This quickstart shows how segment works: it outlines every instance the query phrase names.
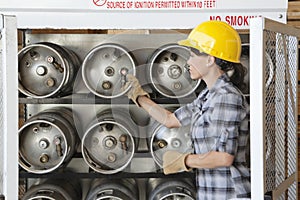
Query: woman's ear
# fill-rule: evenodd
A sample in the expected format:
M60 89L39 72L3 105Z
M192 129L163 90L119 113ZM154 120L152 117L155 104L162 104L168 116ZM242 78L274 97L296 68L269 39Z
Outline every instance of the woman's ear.
M209 55L208 57L207 55L207 65L206 63L207 67L208 67L213 65L215 61L215 57Z

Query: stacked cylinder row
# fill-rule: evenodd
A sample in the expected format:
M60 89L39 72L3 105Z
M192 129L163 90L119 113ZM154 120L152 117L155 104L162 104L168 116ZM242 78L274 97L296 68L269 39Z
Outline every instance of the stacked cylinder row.
M147 179L144 184L145 194L140 194L139 186L141 188L141 183L137 180L132 178L118 179L108 179L104 178L98 179L94 179L88 183L89 187L88 191L85 193L82 189L82 185L78 180L69 178L70 179L51 179L41 180L35 184L34 183L21 199L26 200L45 199L52 200L52 199L59 200L77 200L75 199L96 200L112 199L119 200L139 200L140 195L144 195L149 200L163 200L174 199L195 200L195 189L194 185L190 179L183 178L181 179L174 179L152 178Z
M110 43L105 43L97 46L88 52L83 61L81 62L73 51L59 45L47 42L29 45L22 49L18 54L19 64L19 91L27 96L37 98L56 97L72 93L73 85L80 67L81 67L81 75L86 88L97 96L105 98L114 98L124 95L128 90L122 90L122 87L126 81L126 74L136 75L137 67L136 59L133 54L124 47L118 44ZM162 95L171 98L179 98L187 96L195 91L201 82L193 80L189 77L187 62L189 54L188 50L184 47L174 44L167 44L157 49L151 56L145 64L146 68L147 80L156 91Z
M89 124L83 134L78 131L83 128L76 116L71 109L63 107L53 107L53 108L42 111L28 119L24 125L19 129L19 163L22 168L29 172L39 174L44 174L66 166L77 151L79 144L81 147L81 152L85 162L90 168L97 172L104 174L113 174L124 170L130 163L133 157L136 155L139 144L140 137L138 125L132 120L130 114L119 108L102 110L97 115ZM162 169L162 157L165 152L169 150L175 150L184 153L193 151L189 133L189 124L178 128L168 129L154 120L147 129L151 136L150 144L149 144L152 157L157 166L157 170Z

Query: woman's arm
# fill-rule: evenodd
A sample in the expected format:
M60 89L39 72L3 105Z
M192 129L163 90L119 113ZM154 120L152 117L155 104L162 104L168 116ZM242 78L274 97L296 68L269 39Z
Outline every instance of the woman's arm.
M152 117L160 123L169 128L176 128L181 126L180 122L179 121L173 113L162 107L154 102L149 98L145 96L139 96L137 99L138 102L140 106L146 110L149 114Z
M246 114L246 113L243 107L243 98L240 96L233 93L223 94L214 99L213 111L210 115L211 122L210 126L215 130L220 131L215 134L220 134L220 138L219 145L217 145L217 148L204 154L191 154L186 157L185 162L188 167L195 168L209 168L226 167L231 166L234 161L234 155L236 155L238 147L239 127L241 121ZM214 130L205 130L209 132Z
M226 167L231 166L234 160L234 156L224 152L210 151L212 152L210 152L203 154L189 154L185 159L185 163L187 167L194 168L209 168Z
M169 128L171 128L180 127L181 125L179 121L173 113L162 107L157 104L149 98L149 94L145 91L144 91L136 77L128 73L127 77L127 81L125 85L121 88L124 90L130 86L131 86L129 91L126 94L136 105L145 109L149 114L152 117L160 123L164 125Z

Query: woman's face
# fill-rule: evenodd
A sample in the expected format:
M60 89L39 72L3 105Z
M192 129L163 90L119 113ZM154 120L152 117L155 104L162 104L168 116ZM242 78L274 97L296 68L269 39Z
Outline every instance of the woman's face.
M204 54L202 55L198 55L191 51L190 52L190 56L188 60L187 59L187 64L190 66L189 69L191 79L195 80L200 79L201 79L208 73L209 67L207 67L207 63L208 55Z

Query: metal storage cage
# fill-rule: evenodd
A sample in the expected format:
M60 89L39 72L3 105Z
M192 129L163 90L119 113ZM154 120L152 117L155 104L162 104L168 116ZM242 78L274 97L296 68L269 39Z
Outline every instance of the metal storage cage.
M124 73L131 73L137 76L145 90L149 92L153 100L171 110L190 101L202 90L202 83L188 80L185 69L186 49L176 45L177 41L185 37L189 30L204 19L217 19L238 20L233 16L243 16L243 10L231 11L216 16L209 11L200 14L204 15L199 19L199 13L183 8L184 12L172 12L175 8L159 10L159 14L152 12L128 12L115 11L115 16L105 21L109 16L104 8L97 7L90 10L83 20L73 20L82 18L81 4L66 0L65 8L48 3L50 11L46 9L45 19L37 4L35 18L30 19L30 15L21 9L16 11L17 17L1 15L0 26L1 33L0 44L1 106L2 111L0 127L3 131L0 135L0 158L4 161L1 166L0 191L8 199L24 198L75 199L111 198L138 199L175 197L195 200L194 173L183 173L165 176L161 171L161 150L168 143L178 150L191 151L187 133L184 137L178 137L177 132L186 130L170 130L170 137L164 135L164 128L153 122L145 112L128 100L121 89ZM253 27L254 33L248 31L248 21L239 25L236 20L245 50L242 59L249 71L244 93L251 101L251 126L251 132L266 133L258 137L251 135L251 142L260 142L259 148L251 146L252 192L252 199L261 199L266 192L271 192L274 198L278 196L282 199L294 199L296 195L297 149L294 118L296 105L296 73L299 59L295 57L297 49L297 31L288 29L282 32L285 36L280 35L283 26L263 19L256 19L267 26L258 25ZM269 15L276 20L285 22L285 7L276 1L273 5L275 11L250 12L251 16ZM283 72L273 70L274 65L287 59L286 54L290 55L288 64L290 72L286 72L287 81L271 77ZM273 130L274 124L282 121L286 113L288 117L285 132L280 129ZM284 105L275 103L271 95L285 97ZM284 150L286 160L282 159L282 146L289 146ZM232 3L228 2L221 9L232 8ZM61 17L66 17L67 24L59 20L52 21ZM132 23L137 17L141 17L145 21ZM276 110L276 113L261 113L265 110ZM282 69L276 66L276 70L285 70L285 64L281 64ZM260 35L260 30L267 28L267 33ZM275 172L285 174L285 177L277 177ZM44 24L40 22L37 16L43 16ZM19 109L19 124L15 119ZM261 48L260 41L268 41ZM263 66L260 72L255 65ZM18 66L18 75L16 69L7 66ZM235 5L238 9L244 1ZM98 151L106 151L100 157ZM3 10L10 13L9 6ZM71 10L66 4L72 3ZM18 49L17 37L21 45ZM20 3L26 10L28 6ZM277 86L282 89L275 92ZM272 101L270 105L265 102ZM275 148L275 152L269 148Z

